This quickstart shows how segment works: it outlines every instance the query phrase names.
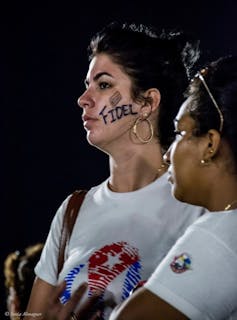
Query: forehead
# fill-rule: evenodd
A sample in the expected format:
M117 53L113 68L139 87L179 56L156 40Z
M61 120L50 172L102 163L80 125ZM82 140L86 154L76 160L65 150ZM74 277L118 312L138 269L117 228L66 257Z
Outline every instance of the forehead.
M181 106L176 116L175 121L176 125L179 124L179 126L186 127L187 130L189 128L192 129L195 127L195 121L190 115L190 111L189 113L190 108L191 98L189 98L185 100Z
M96 74L101 73L107 73L113 77L118 77L122 78L127 79L128 77L124 72L120 66L120 65L115 63L109 55L105 54L99 54L95 56L94 56L90 63L87 75L87 77L88 81L91 77L93 78Z

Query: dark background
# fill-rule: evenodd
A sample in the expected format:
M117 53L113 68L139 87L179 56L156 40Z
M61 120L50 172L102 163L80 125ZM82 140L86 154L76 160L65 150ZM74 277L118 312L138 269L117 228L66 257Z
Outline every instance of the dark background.
M107 23L115 20L142 23L153 25L160 29L167 28L181 28L192 33L201 40L202 56L203 61L211 60L230 53L237 54L236 28L237 24L237 7L236 0L230 1L144 1L141 5L136 1L88 1L77 3L68 1L61 4L50 2L44 6L40 1L22 2L9 2L0 9L0 34L1 38L0 67L1 103L0 126L1 148L1 204L0 261L2 269L4 259L8 253L45 239L55 211L67 195L77 188L88 188L101 182L108 174L108 157L89 145L86 141L81 119L81 113L76 103L78 97L84 90L84 79L88 66L86 50L90 37ZM1 272L0 320L5 311L3 277Z

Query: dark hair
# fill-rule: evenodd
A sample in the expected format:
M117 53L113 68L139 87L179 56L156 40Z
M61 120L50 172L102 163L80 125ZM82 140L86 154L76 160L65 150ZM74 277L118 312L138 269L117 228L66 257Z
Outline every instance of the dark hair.
M22 313L26 310L27 305L30 295L35 276L34 269L35 266L39 260L43 247L42 243L37 244L33 245L26 248L22 254L18 251L11 253L6 257L4 264L5 286L7 290L7 295L9 295L9 291L10 287L13 287L19 300L19 312Z
M128 76L132 79L133 84L132 93L134 99L141 99L143 92L150 88L156 87L161 92L161 104L159 108L158 129L158 135L161 146L166 149L172 141L173 135L173 119L184 99L183 94L188 85L190 72L193 66L199 57L199 42L192 39L183 33L171 31L167 32L163 30L159 35L155 28L146 26L141 24L139 25L113 22L105 27L92 38L88 51L90 60L97 54L104 53L108 54L114 62L120 65Z
M222 131L220 132L222 136L228 143L232 151L237 166L237 57L231 56L226 57L223 57L209 64L206 68L204 78L208 87L216 102L224 118ZM187 92L186 97L191 97L190 103L188 108L191 116L193 117L196 122L196 126L195 134L199 136L206 133L210 129L215 129L219 131L220 123L220 117L218 112L205 87L198 77L195 77L191 83Z

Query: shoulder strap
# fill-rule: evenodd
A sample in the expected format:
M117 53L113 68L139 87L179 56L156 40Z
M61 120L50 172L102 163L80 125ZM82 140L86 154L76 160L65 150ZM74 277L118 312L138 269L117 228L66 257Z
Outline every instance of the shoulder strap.
M79 212L80 207L82 203L87 192L86 190L78 190L74 191L69 200L64 217L62 227L60 242L58 260L58 276L62 269L64 262L64 256L66 245L70 238L74 225L75 222Z

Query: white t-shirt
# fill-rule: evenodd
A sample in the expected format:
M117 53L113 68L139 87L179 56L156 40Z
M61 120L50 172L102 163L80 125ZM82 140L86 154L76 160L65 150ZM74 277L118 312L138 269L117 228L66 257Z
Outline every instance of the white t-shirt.
M180 311L192 320L212 320L237 319L237 210L232 211L216 212L209 212L201 217L187 229L184 235L180 238L157 268L145 285L145 287Z
M104 299L111 295L117 304L126 298L139 281L147 280L156 267L179 237L183 234L184 230L204 212L202 208L189 205L177 201L171 194L170 185L167 180L167 173L157 180L143 188L134 192L120 193L112 192L108 187L108 180L89 190L82 204L79 215L75 223L71 238L67 249L66 262L57 280L57 262L59 243L63 217L68 201L68 197L63 203L54 217L46 243L40 260L35 269L36 275L50 284L55 285L64 279L68 283L62 299L65 303L81 282L87 281L89 285L89 294L97 289L105 290ZM106 320L110 311L105 316Z

